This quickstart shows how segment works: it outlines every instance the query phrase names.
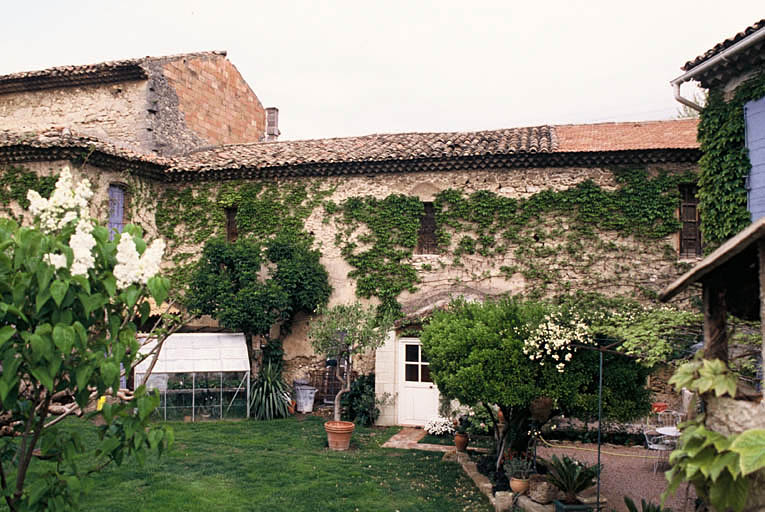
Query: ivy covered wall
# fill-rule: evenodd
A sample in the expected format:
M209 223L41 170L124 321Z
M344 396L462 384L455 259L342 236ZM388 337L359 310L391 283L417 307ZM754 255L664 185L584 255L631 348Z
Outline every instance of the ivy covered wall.
M747 209L747 198L746 179L751 167L745 143L746 130L743 106L746 102L765 96L765 72L761 72L738 86L727 98L725 91L718 89L710 91L707 104L701 114L698 136L702 153L699 163L699 208L701 216L703 237L709 252L750 224L750 215Z
M510 292L546 296L581 289L648 300L689 266L678 260L676 248L678 185L696 181L694 166L687 163L613 168L542 168L410 173L281 180L208 182L193 184L169 184L146 181L124 172L85 166L82 172L90 177L102 198L97 215L108 216L105 193L109 183L120 182L127 188L130 218L143 226L150 238L161 235L168 241L167 264L180 290L207 239L226 236L226 208L235 208L238 236L267 237L286 229L308 238L320 251L333 288L332 303L349 302L361 296L406 316L447 301L455 293L478 298ZM314 356L304 338L305 319L297 319L292 334L285 342L288 374L310 364ZM424 201L434 203L437 245L432 254L415 254ZM49 177L61 165L39 163L24 168ZM34 177L21 170L6 174L15 183L34 183ZM0 196L4 205L15 203L25 186L17 184L8 197Z

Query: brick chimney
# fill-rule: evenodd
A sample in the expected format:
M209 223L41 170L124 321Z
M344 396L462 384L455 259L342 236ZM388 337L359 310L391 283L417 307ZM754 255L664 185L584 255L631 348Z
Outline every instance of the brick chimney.
M266 141L276 141L280 135L280 131L278 127L279 109L275 107L266 108Z

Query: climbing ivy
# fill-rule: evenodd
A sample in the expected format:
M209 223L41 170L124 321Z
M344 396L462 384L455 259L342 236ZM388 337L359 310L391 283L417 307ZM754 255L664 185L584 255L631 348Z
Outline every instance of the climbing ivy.
M348 276L356 279L356 291L359 296L368 298L374 296L382 300L380 311L400 314L400 305L396 299L403 290L414 291L418 279L417 272L410 260L417 243L421 217L424 211L423 206L418 198L395 194L380 200L370 196L349 198L340 205L330 202L325 203L325 209L328 213L334 211L340 214L339 222L344 226L337 232L335 241L347 262L354 267ZM361 235L353 236L363 223L366 229Z
M35 172L27 170L19 166L8 165L0 168L0 205L2 205L4 213L14 216L10 206L13 202L25 209L30 205L27 199L27 194L29 190L37 190L43 197L48 198L55 187L57 176L38 176Z
M210 239L225 235L226 208L236 208L236 221L238 237L259 239L269 238L280 232L286 231L310 238L310 234L304 232L304 223L312 211L332 190L320 190L318 183L307 187L303 182L281 185L274 181L253 182L237 181L224 184L216 191L202 187L167 188L161 194L157 202L155 220L158 231L168 242L168 248L175 265L173 280L179 284L188 282L194 261L198 254L195 249Z
M745 118L743 108L746 102L765 96L765 73L761 73L738 87L734 97L726 102L722 90L714 90L710 92L708 102L701 115L698 133L702 154L699 164L700 169L699 182L699 204L702 232L708 252L738 232L750 223L750 215L747 209L746 179L751 167L747 150L745 146Z
M532 294L542 295L549 284L556 283L559 291L566 291L574 285L564 278L567 271L581 273L601 259L601 253L630 250L613 239L628 237L642 241L656 241L678 231L681 226L676 216L679 184L695 183L696 177L692 172L676 174L660 171L651 176L645 169L619 168L613 170L617 187L612 190L604 188L589 180L564 190L543 190L525 199L508 198L487 190L481 190L468 195L453 189L444 190L435 197L436 234L440 252L452 257L451 264L460 267L464 255L478 254L484 257L499 257L509 253L517 264L499 267L508 278L519 272L532 284ZM363 297L379 297L385 310L401 311L396 297L403 291L415 291L419 280L412 258L424 209L418 197L391 195L383 199L353 196L340 204L325 202L325 210L339 225L336 242L345 258L355 269L348 275L357 279L357 293ZM676 255L673 248L654 243L661 255L675 261ZM603 232L617 233L616 237L600 237ZM651 293L647 288L640 292Z

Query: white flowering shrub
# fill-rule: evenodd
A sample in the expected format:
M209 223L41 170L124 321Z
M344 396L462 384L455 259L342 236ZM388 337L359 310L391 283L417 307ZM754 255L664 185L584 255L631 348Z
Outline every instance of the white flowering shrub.
M438 436L444 436L454 434L454 429L452 420L439 416L428 420L424 428L428 434Z
M119 463L134 455L140 462L149 450L162 452L172 441L172 432L163 427L149 425L149 416L159 403L159 395L148 393L139 381L134 392L120 388L120 379L146 358L156 358L166 336L180 326L157 322L146 340L158 340L156 351L142 355L136 334L140 325L147 325L151 311L147 299L151 297L159 307L168 295L168 281L158 274L165 243L158 239L147 248L139 228L131 225L115 241L109 240L109 230L89 217L89 201L93 195L87 179L75 184L70 170L64 168L49 199L32 190L27 194L35 226L24 228L11 219L0 219L0 403L0 474L13 476L0 479L0 485L8 510L74 510L91 474L112 462ZM103 419L96 441L83 444L75 428L58 429L58 425L66 416L85 412ZM53 462L33 471L29 470L38 460L33 454Z
M566 319L561 312L556 311L548 314L538 326L533 330L524 342L523 352L533 361L537 361L542 367L547 362L551 362L559 372L563 372L567 364L572 358L577 349L576 345L595 344L586 324L575 314L570 319Z

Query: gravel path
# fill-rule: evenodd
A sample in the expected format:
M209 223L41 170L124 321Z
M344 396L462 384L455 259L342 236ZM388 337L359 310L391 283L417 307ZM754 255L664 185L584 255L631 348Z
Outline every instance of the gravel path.
M646 449L639 447L629 447L609 445L603 445L601 449L601 462L603 466L601 485L601 492L608 500L608 510L614 509L621 512L626 512L623 497L628 496L632 498L640 509L640 498L659 504L661 493L666 489L667 483L664 473L666 467L660 467L655 475L653 472L654 460L635 457L651 455ZM569 456L590 464L597 463L597 444L572 444L568 443L563 446L554 448L539 446L538 455L548 459L552 454ZM682 511L685 498L685 485L681 485L676 494L669 499L665 506L677 511ZM691 499L686 510L692 512L695 493L691 487L689 495Z

